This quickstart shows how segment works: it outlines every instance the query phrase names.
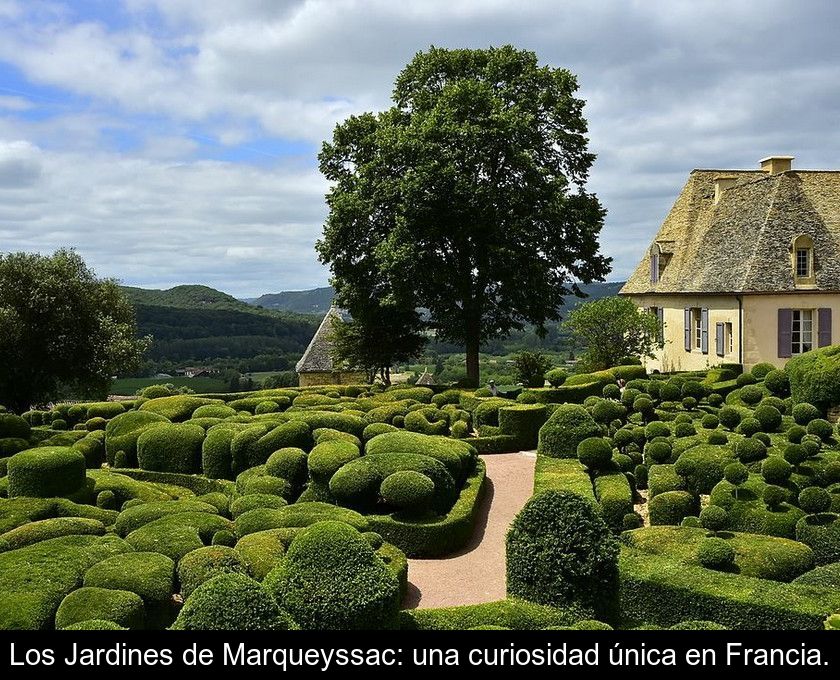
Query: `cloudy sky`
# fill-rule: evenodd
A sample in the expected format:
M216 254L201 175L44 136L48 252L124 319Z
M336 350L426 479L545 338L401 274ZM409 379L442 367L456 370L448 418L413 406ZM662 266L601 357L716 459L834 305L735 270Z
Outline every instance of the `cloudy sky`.
M829 0L688 1L394 0L0 0L0 250L50 251L61 246L75 247L99 273L149 288L201 282L240 296L325 285L328 275L312 251L323 222L325 183L316 170L316 152L335 124L353 113L387 107L393 78L414 53L429 46L480 47L509 43L535 51L543 62L577 72L596 160L590 184L609 211L601 245L615 260L611 281L627 277L693 167L752 168L766 154L796 155L795 168L838 168L840 144L840 4Z

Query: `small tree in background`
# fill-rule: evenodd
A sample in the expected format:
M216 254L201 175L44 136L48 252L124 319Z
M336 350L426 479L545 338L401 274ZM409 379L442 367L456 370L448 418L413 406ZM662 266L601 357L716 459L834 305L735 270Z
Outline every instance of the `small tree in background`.
M657 316L639 309L630 299L616 296L611 296L585 303L571 312L563 325L573 336L577 345L586 348L579 360L586 370L600 370L617 366L624 357L653 358L655 350L663 346Z
M134 309L114 280L98 279L73 250L60 250L51 256L25 253L0 254L0 395L0 402L18 412L25 411L33 404L45 402L58 397L62 391L80 397L105 396L113 374L133 370L150 344L150 338L138 339Z
M551 368L552 364L551 360L538 352L523 351L514 356L514 371L517 382L521 383L526 387L534 388L543 386L545 382L545 374Z

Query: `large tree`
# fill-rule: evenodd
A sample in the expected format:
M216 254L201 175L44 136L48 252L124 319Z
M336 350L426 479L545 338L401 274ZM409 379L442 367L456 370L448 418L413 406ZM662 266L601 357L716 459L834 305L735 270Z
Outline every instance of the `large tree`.
M585 303L571 312L563 327L572 334L577 346L586 348L580 359L580 365L585 370L600 370L618 365L622 359L629 357L637 359L653 358L655 350L663 346L662 332L656 315L638 308L629 298L611 296Z
M148 346L148 339L137 339L134 311L114 281L98 279L75 251L60 250L51 256L23 253L0 254L0 402L18 412L58 396L60 390L70 390L81 396L106 392L112 374L129 369L137 363Z
M547 321L558 319L564 295L579 294L575 281L603 280L611 261L599 254L598 238L605 214L596 197L584 190L594 156L587 150L586 126L574 76L568 70L540 66L534 53L507 46L482 50L432 48L417 54L397 78L390 110L351 117L335 129L332 141L324 144L319 157L321 171L333 184L327 198L330 211L318 249L322 261L331 267L339 294L372 280L385 282L381 288L390 300L429 309L429 323L441 338L466 347L468 379L475 385L479 379L478 351L484 339L506 335L531 323L542 334Z

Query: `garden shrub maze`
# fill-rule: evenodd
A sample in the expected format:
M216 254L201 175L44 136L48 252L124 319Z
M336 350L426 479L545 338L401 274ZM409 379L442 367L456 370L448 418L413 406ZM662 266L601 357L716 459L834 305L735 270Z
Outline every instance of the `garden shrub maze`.
M803 371L717 369L704 373L648 376L636 365L595 374L574 375L552 387L523 390L514 400L461 390L420 387L332 386L227 394L140 397L130 402L59 405L52 410L0 415L0 629L404 629L693 628L821 628L840 605L840 449L833 425L824 418L831 394L814 404L795 400L799 394L818 394ZM507 600L433 610L400 611L410 575L408 557L445 557L461 549L474 534L487 471L480 455L537 449L534 495L510 528L507 543ZM629 383L622 393L614 383L618 373Z

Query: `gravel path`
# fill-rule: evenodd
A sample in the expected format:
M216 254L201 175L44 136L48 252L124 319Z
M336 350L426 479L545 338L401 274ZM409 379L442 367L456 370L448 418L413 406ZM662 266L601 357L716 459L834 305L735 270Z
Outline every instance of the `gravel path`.
M487 478L485 492L473 537L461 551L442 559L409 559L409 585L404 608L431 608L496 601L505 597L505 535L512 520L533 493L535 453L530 452L481 456L487 464Z

